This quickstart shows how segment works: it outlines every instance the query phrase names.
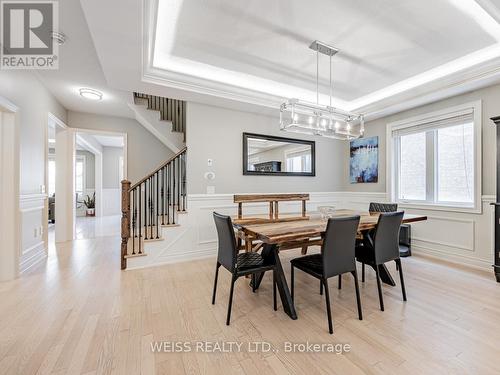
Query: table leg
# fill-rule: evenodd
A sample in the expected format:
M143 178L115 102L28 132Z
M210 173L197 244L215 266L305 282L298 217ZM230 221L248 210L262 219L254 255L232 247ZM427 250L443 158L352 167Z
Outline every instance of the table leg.
M390 273L385 265L384 266L383 264L378 266L380 278L383 283L393 286L396 286L396 284ZM371 237L371 233L372 232L368 231L363 233L363 241L365 242L365 246L369 247L373 245L374 241ZM375 271L375 266L371 265L371 266Z
M396 286L396 284L390 273L385 265L379 265L378 268L379 268L379 272L380 278L382 282L391 286ZM375 269L373 265L372 268L374 268Z
M286 314L290 316L291 319L296 320L297 316L286 279L278 253L278 246L274 244L264 244L262 252L262 257L266 259L267 258L275 262L276 266L276 282L283 308ZM255 290L259 287L263 277L265 273L261 273L255 276L256 283Z

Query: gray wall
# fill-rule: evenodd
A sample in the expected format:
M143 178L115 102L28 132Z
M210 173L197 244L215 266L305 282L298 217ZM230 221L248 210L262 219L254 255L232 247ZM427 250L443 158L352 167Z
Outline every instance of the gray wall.
M120 174L119 167L120 165L119 160L123 155L123 148L117 147L103 147L103 179L102 181L103 185L103 189L116 189L120 188Z
M500 85L495 85L453 97L379 119L367 123L365 129L366 137L377 135L379 136L379 176L378 183L350 184L349 179L349 147L348 143L344 144L343 159L344 170L342 178L342 184L341 189L345 191L364 192L386 192L386 124L392 122L466 103L478 100L482 100L482 195L494 195L496 187L496 129L490 118L500 114Z
M81 150L77 150L75 154L85 156L85 188L88 189L95 189L95 158L94 154L88 151Z
M128 178L132 183L136 182L153 170L173 155L169 149L134 119L99 115L69 111L68 114L68 126L76 128L99 130L127 133L127 140L128 154L127 156Z
M45 184L45 155L46 151L45 136L48 125L48 113L52 113L65 123L67 119L67 114L66 110L41 83L33 73L22 71L0 71L0 95L5 97L19 107L17 119L20 135L20 194L29 194L40 193L40 186Z
M207 185L216 186L216 193L286 192L317 192L338 191L342 184L343 166L345 148L342 141L324 139L297 134L281 132L279 128L279 119L274 117L204 105L190 102L187 107L187 139L188 155L187 159L188 189L189 194L206 193ZM316 140L316 177L258 176L243 176L242 171L242 132L248 132L294 138ZM212 181L205 180L204 175L208 170L216 173L216 179ZM213 159L213 167L207 167L207 158Z

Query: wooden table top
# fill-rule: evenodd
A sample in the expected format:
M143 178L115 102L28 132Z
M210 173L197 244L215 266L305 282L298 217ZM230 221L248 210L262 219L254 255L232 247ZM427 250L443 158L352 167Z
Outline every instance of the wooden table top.
M276 244L312 238L321 236L325 232L327 221L323 220L319 217L312 217L307 220L255 224L235 223L235 225L247 235L251 236L265 243ZM340 217L360 215L360 222L358 230L363 231L375 228L378 221L379 213L372 213L355 211L353 210L340 209L335 211L333 217ZM407 214L405 214L403 218L403 223L409 223L427 220L427 216Z

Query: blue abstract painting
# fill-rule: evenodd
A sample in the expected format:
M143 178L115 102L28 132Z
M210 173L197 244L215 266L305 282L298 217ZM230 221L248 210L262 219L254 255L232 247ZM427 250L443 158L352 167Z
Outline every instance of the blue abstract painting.
M355 139L350 142L350 179L351 183L373 183L378 182L378 138L376 135L375 137Z

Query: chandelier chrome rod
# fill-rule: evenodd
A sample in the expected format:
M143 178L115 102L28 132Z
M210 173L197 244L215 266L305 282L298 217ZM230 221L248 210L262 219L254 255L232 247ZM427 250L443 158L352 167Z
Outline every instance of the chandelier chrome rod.
M364 119L362 114L353 113L333 107L333 61L332 57L339 51L335 48L317 40L311 43L310 48L316 52L316 103L308 102L297 99L289 99L280 105L280 127L282 130L320 136L337 139L346 140L350 140L364 136ZM324 104L320 104L319 79L319 53L329 56L329 105ZM359 132L352 127L359 125Z
M333 94L332 79L332 57L330 54L329 59L329 91L330 89L329 98L329 104L331 108L332 106L332 98Z

